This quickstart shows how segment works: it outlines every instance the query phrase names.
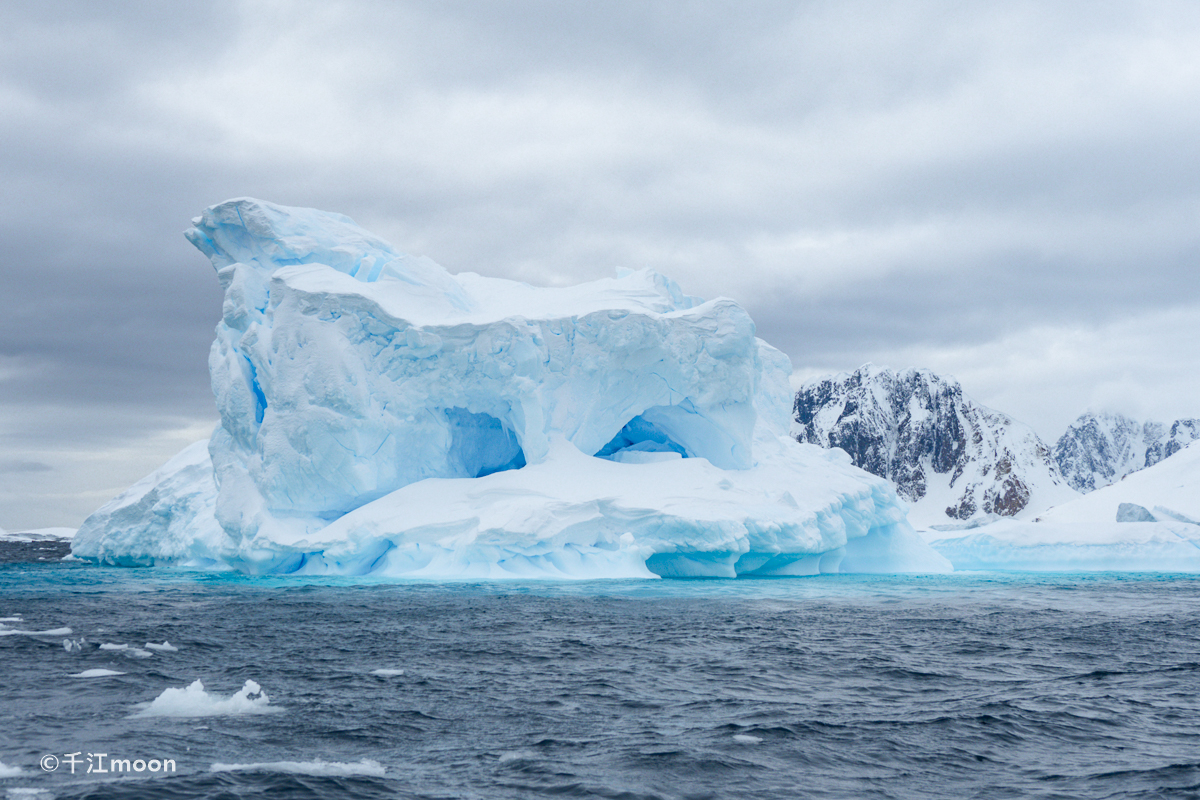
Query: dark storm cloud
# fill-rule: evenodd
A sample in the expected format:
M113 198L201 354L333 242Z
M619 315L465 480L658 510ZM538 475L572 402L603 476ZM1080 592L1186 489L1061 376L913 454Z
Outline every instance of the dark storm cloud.
M180 233L206 205L240 194L341 211L411 251L428 255L450 268L557 285L610 275L615 266L659 268L693 294L734 296L752 311L760 334L792 355L797 367L852 368L882 352L920 357L990 386L1020 384L1030 360L998 363L999 342L1059 341L1098 331L1054 397L1082 406L1097 375L1114 370L1132 319L1163 319L1144 346L1173 349L1183 372L1200 362L1186 322L1200 303L1200 108L1193 101L1200 89L1200 8L1191 3L1058 5L1030 3L507 3L38 3L0 6L0 462L50 465L56 482L0 490L0 526L70 523L130 476L110 468L117 456L133 472L151 469L214 421L205 361L222 300L211 268ZM37 520L76 497L70 517Z

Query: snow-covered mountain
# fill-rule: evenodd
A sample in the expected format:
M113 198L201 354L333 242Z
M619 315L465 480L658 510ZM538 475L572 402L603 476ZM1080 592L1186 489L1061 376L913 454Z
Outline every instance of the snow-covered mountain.
M1072 487L1081 492L1089 492L1111 484L1136 471L1155 465L1200 438L1200 419L1179 419L1169 426L1158 422L1139 422L1120 414L1088 412L1080 416L1057 441L1054 450L1055 460L1063 476Z
M919 528L957 520L981 520L991 517L1027 517L1078 495L1060 475L1051 451L1029 427L966 397L957 381L920 368L900 372L867 364L854 372L808 381L797 393L794 406L792 434L798 441L845 449L855 465L893 482L899 495L914 504L908 518Z

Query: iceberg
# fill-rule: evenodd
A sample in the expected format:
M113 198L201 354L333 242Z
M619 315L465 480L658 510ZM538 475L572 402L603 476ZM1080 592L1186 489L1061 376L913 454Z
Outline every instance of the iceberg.
M907 525L904 506L887 482L854 467L844 453L796 443L789 437L791 364L786 356L758 338L747 312L729 298L701 301L653 271L620 271L616 277L568 288L544 288L468 273L452 275L427 258L407 256L341 215L241 198L208 208L185 234L211 261L226 295L208 365L221 422L207 443L197 443L90 516L73 540L75 556L108 564L171 564L264 573L342 574L442 578L724 577L842 572L943 572L951 567Z

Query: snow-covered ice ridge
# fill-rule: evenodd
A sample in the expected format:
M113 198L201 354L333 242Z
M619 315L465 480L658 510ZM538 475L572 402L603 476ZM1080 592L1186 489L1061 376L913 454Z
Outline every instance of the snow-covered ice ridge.
M467 273L451 275L429 259L406 256L341 215L241 198L208 208L186 235L212 261L226 295L209 366L221 422L208 443L197 443L90 516L74 539L75 556L115 564L176 564L260 573L367 574L445 578L721 576L948 570L950 564L914 534L889 483L854 467L843 453L795 443L788 434L791 399L788 358L759 339L746 312L728 298L701 302L662 276L643 270L570 288L548 289Z

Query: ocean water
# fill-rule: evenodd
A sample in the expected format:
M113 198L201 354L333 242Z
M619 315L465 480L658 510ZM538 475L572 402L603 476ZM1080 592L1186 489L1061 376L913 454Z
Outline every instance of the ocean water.
M69 563L5 563L0 575L0 798L922 798L1200 798L1200 580L1188 576L963 574L935 577L826 577L775 580L437 584L265 579L147 569L107 569ZM38 766L47 755L58 760L52 773Z

